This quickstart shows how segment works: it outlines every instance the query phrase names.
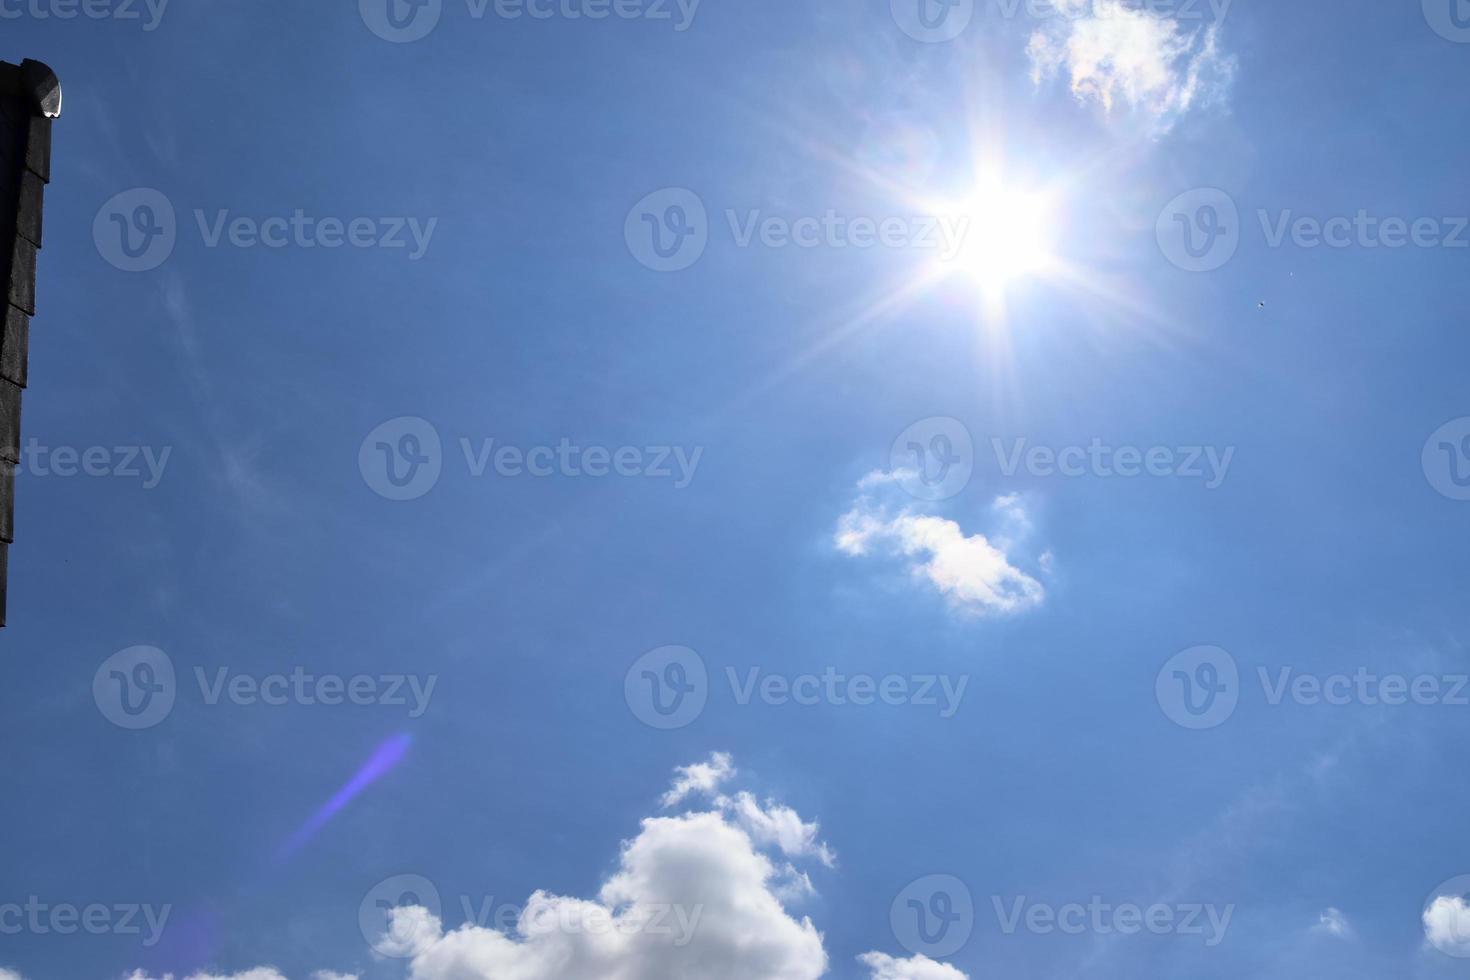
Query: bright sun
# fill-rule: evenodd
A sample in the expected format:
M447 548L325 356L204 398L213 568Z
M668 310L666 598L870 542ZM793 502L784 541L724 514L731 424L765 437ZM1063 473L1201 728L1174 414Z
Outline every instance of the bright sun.
M986 293L1000 292L1010 283L1020 278L1044 273L1052 264L1051 243L1051 209L1045 197L1039 194L1007 187L998 181L981 184L967 199L949 204L943 210L954 217L957 227L963 228L958 247L940 259L945 273L966 275Z

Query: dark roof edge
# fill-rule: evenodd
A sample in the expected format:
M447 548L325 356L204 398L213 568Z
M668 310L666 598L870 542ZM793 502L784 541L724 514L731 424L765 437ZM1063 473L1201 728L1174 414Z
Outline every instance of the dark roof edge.
M24 86L31 95L36 113L49 118L58 118L62 113L62 91L60 82L54 71L44 63L26 58L21 65Z
M33 115L53 119L60 116L62 107L62 92L59 80L51 68L42 62L26 59L19 66L0 60L0 93L16 96L28 96L31 103Z

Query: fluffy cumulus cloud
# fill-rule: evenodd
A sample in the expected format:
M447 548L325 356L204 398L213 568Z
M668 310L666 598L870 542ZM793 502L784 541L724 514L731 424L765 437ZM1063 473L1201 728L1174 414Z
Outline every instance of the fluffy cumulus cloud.
M779 871L746 834L715 811L646 819L638 836L624 845L619 868L592 901L537 894L528 905L512 935L468 924L448 932L424 909L399 910L392 916L392 932L412 936L411 980L644 980L683 976L730 980L760 977L776 980L814 980L826 972L827 958L820 935L810 920L791 917L771 889ZM399 918L410 918L408 929L400 930Z
M9 969L4 968L0 968L0 980L25 980L19 973Z
M809 917L795 915L787 906L814 891L809 876L793 862L808 861L832 867L836 857L820 839L818 825L786 806L742 790L728 795L720 790L738 773L730 756L719 752L704 762L676 769L671 789L662 798L665 810L695 800L687 810L643 819L637 835L623 844L618 862L593 899L582 899L537 892L527 902L514 928L503 931L468 923L451 928L426 907L406 906L390 911L386 932L374 947L379 955L402 959L405 980L665 980L684 976L709 980L817 980L827 974L829 963L822 936ZM861 958L875 980L967 980L961 972L919 956L906 961L875 952ZM277 969L263 967L230 976L199 974L181 980L287 980ZM322 972L311 980L357 980L349 975ZM140 971L128 980L152 980ZM0 980L21 980L1 970Z
M405 908L394 911L382 951L407 956L411 980L652 980L675 977L727 980L764 977L774 980L814 980L828 971L828 958L815 925L790 913L785 903L811 892L810 878L790 861L815 860L831 866L833 853L819 838L819 830L789 807L742 792L729 795L718 791L736 775L730 755L717 752L706 761L679 768L662 804L667 808L705 797L711 809L644 819L637 837L624 844L618 867L592 901L538 893L531 898L511 934L469 924L450 931L425 908Z
M666 809L700 797L713 808L645 819L637 836L623 846L618 868L592 901L539 893L531 898L512 935L469 924L450 931L424 908L404 908L392 913L385 951L409 957L411 980L463 980L492 977L501 980L644 980L682 976L734 980L756 976L776 980L813 980L826 974L828 962L821 935L808 917L796 918L785 903L812 891L809 877L789 862L809 858L830 866L834 855L819 839L817 825L774 801L760 802L749 792L726 795L718 791L737 774L731 756L718 752L706 761L677 769L672 787L661 799Z
M1470 956L1470 904L1463 895L1443 895L1435 899L1423 912L1423 923L1426 936L1430 943L1438 949L1455 956Z
M853 507L840 519L834 542L839 551L854 557L889 555L903 559L912 575L941 592L959 611L980 615L1012 615L1042 606L1046 593L1042 583L1013 564L1011 554L1030 531L1031 522L1023 504L1015 496L999 497L991 507L999 527L990 538L981 533L968 534L953 520L903 509L895 512L879 503L873 489L883 484L872 473L860 483L861 494ZM1039 564L1049 566L1049 558Z
M1189 109L1224 100L1234 73L1235 60L1221 52L1219 42L1221 12L1212 23L1185 23L1122 0L1055 0L1060 14L1031 35L1028 50L1036 83L1059 76L1065 79L1079 102L1099 104L1107 113L1124 107L1141 111L1165 129Z
M952 966L937 962L921 955L905 960L896 959L890 956L877 952L865 954L858 960L871 970L871 980L968 980L967 975Z

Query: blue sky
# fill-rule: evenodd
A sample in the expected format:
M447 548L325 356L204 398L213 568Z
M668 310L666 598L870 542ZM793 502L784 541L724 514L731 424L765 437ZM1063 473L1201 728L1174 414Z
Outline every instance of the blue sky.
M1470 696L1463 611L1470 467L1464 149L1470 11L1446 3L1162 4L1154 15L1104 0L1035 4L668 2L518 6L311 4L284 9L181 0L158 6L32 0L3 6L4 59L43 59L63 81L25 413L0 710L0 978L507 978L1458 977L1470 952L1460 761Z

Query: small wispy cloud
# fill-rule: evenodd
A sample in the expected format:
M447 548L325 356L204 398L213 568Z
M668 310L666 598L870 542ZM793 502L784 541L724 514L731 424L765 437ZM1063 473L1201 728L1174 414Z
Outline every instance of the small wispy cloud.
M829 868L835 866L835 853L819 839L820 829L816 822L804 822L796 811L769 799L763 806L751 792L742 791L732 796L720 792L722 786L737 775L732 756L723 752L715 752L705 761L676 768L674 782L660 801L665 809L676 807L694 797L706 797L736 825L745 831L759 847L776 848L787 858L815 858ZM801 881L793 882L798 891L802 890Z
M1219 49L1220 21L1188 27L1178 21L1118 0L1057 0L1061 15L1033 33L1028 46L1034 83L1064 76L1078 102L1098 104L1110 116L1117 107L1144 112L1154 127L1165 131L1188 110L1224 101L1233 79L1236 61Z
M770 800L763 805L749 792L742 792L733 797L720 797L716 802L759 846L776 848L787 858L815 858L828 868L835 867L836 856L829 846L819 839L820 827L816 822L804 822L795 810Z
M884 475L874 473L859 481L860 496L851 509L841 517L833 542L839 551L853 557L866 557L882 553L902 558L915 578L928 583L946 597L957 610L974 615L1011 615L1039 607L1047 595L1043 584L1013 564L1010 556L1031 531L1031 519L1022 501L1014 495L997 498L991 507L999 526L991 538L981 533L967 534L957 522L946 518L901 510L895 513L882 505L871 491L893 482Z
M679 805L692 795L698 794L709 795L716 793L721 785L736 774L731 754L715 751L707 761L676 768L674 783L664 795L661 802L664 808L671 808Z
M1321 913L1318 923L1314 926L1312 931L1317 934L1326 935L1341 939L1350 939L1354 934L1352 926L1342 911L1334 907L1329 907Z
M209 439L218 465L209 470L209 474L228 498L234 500L249 517L289 513L294 507L281 492L262 478L260 461L267 447L261 438L232 432L220 408L215 390L217 383L208 370L199 337L198 325L183 277L173 270L165 270L162 276L161 301L163 309L175 332L184 377L196 402L196 415Z

